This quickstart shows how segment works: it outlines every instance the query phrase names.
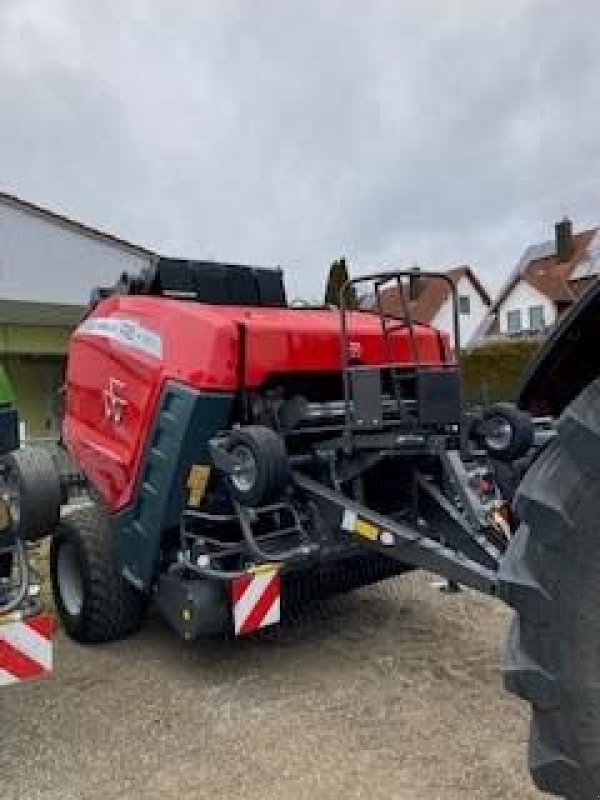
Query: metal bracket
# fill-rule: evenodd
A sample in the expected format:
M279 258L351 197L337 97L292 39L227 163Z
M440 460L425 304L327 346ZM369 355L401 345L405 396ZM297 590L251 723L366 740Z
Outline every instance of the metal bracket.
M422 528L384 516L298 472L293 472L293 478L296 486L310 497L317 499L328 512L329 523L361 542L363 546L404 563L430 570L458 583L466 585L493 596L496 591L496 567L491 568L470 558L463 553L449 548L429 536L426 527Z

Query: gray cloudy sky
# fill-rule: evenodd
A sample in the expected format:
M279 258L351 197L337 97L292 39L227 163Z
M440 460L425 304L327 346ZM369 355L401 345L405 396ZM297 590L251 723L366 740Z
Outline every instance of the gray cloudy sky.
M404 2L393 0L0 0L0 188L169 254L284 265L292 294L317 299L329 261L345 253L356 273L377 265L440 266L469 262L494 289L528 243L550 237L554 220L568 212L579 227L600 222L600 4L594 0L544 0Z

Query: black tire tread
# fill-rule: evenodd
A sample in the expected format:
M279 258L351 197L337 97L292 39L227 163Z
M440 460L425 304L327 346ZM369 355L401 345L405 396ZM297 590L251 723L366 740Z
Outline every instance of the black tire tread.
M119 565L113 531L106 511L100 505L96 504L74 510L63 517L52 543L51 563L55 562L57 549L60 545L61 537L76 537L82 546L88 566L88 573L85 587L86 599L85 618L77 630L68 630L71 636L81 642L90 643L109 642L123 638L138 630L144 615L146 598L122 577ZM58 607L57 588L53 569L53 588Z
M61 494L60 477L55 463L49 451L41 447L28 446L3 456L2 461L5 469L14 476L19 491L20 517L16 532L19 537L28 541L34 541L52 533L60 519Z
M513 438L509 446L504 451L494 451L493 455L498 461L513 462L516 458L524 457L533 444L534 440L534 432L531 419L514 405L506 402L498 402L485 411L483 415L484 422L491 417L502 415L509 423L513 432Z
M230 448L239 442L252 448L257 458L261 472L259 491L249 493L247 504L252 505L265 504L278 497L287 483L290 475L288 458L283 438L274 430L262 425L248 425L232 432L230 439ZM244 500L240 495L237 499Z
M505 687L533 705L528 764L535 782L541 790L575 800L586 800L600 797L600 690L595 679L597 651L600 646L600 622L597 611L600 603L600 538L595 530L600 514L600 380L588 386L562 415L556 439L542 452L525 477L516 496L515 507L522 524L510 544L499 573L499 593L518 612L508 638L505 677Z

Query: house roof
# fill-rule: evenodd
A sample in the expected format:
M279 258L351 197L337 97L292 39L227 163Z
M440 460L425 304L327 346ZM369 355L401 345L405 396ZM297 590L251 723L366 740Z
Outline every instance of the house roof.
M430 323L450 295L451 289L446 281L432 279L424 281L421 290L415 299L410 302L410 308L411 316L414 320L425 323ZM444 271L444 273L456 286L462 278L467 278L479 294L485 306L491 306L491 299L488 293L472 270L469 266L459 266ZM401 316L403 312L401 300L397 287L393 286L381 291L382 306L384 311L390 315ZM423 271L423 277L427 279L427 272Z
M90 238L102 241L141 256L152 257L156 254L148 249L134 244L124 239L97 228L84 224L69 217L22 199L15 195L0 191L0 203L14 207L39 217L53 222Z
M499 309L520 281L524 281L548 298L558 306L567 307L579 298L596 279L596 273L600 269L596 263L596 254L589 255L600 235L600 228L594 228L573 234L573 248L571 258L567 261L559 262L556 253L556 241L552 240L532 245L525 250L497 298L471 339L471 347L476 347L483 339L491 334L499 333Z
M493 311L499 308L521 280L525 281L556 304L561 305L569 304L576 298L577 292L570 283L570 279L577 266L585 257L589 246L599 229L596 228L573 234L573 249L571 257L568 261L559 261L557 257L554 243L550 242L527 250L519 265L519 269L514 272L495 302Z

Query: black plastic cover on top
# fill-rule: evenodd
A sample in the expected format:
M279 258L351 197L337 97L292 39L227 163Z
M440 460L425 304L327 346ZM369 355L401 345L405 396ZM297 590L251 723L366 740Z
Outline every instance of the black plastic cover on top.
M112 294L130 294L178 297L215 305L237 305L285 307L287 303L282 271L278 269L269 269L207 261L197 261L160 257L151 267L144 269L140 275L123 274L113 288L97 289L92 292L91 305L95 305L99 300Z
M217 305L230 304L269 306L286 306L286 297L281 270L268 269L203 261L192 261L160 258L156 267L155 287L160 294L180 293L193 295L199 301Z

